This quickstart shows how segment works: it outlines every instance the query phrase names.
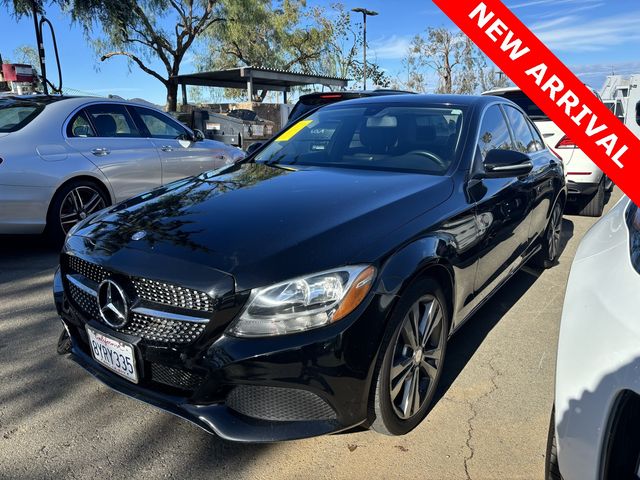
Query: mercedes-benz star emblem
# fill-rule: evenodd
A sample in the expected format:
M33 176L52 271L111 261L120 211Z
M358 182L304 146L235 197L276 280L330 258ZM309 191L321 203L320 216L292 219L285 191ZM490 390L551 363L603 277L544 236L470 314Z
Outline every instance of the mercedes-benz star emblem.
M127 323L129 315L129 301L124 291L118 284L111 280L107 279L102 282L98 288L98 301L100 317L108 325L114 328L119 328L123 326Z
M135 233L134 233L131 238L133 241L137 241L140 240L146 236L146 232L144 231L139 231Z

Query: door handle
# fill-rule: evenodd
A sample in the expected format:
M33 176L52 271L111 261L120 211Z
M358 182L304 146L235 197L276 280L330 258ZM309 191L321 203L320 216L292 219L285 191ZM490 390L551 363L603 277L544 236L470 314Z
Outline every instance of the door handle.
M96 156L104 156L110 154L110 149L106 148L93 148L95 149L91 150L91 153Z
M168 145L163 145L165 146L161 146L161 150L165 152L169 152L173 151L173 149L172 147Z

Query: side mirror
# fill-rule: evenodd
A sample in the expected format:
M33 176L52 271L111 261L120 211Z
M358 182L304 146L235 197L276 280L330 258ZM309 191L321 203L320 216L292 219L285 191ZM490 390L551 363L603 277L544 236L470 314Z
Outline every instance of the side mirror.
M203 132L201 130L197 129L195 129L194 132L194 141L196 141L196 142L205 140L205 136Z
M265 144L263 143L265 142L255 142L248 146L246 150L247 156L252 154Z
M485 174L481 175L485 178L502 178L517 177L525 175L531 172L533 165L528 155L517 151L497 149L493 149L488 152L483 162L485 170Z
M636 105L636 122L639 126L640 124L640 100Z

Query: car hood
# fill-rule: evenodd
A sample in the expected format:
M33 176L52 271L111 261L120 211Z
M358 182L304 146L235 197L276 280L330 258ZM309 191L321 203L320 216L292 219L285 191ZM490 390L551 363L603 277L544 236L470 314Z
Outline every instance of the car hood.
M79 226L74 235L87 237L100 249L112 255L121 249L136 249L193 262L227 272L234 276L238 291L346 264L359 250L446 200L452 193L452 180L448 177L439 177L422 174L314 167L293 168L248 163L206 173L194 178L176 182L124 202L101 213Z

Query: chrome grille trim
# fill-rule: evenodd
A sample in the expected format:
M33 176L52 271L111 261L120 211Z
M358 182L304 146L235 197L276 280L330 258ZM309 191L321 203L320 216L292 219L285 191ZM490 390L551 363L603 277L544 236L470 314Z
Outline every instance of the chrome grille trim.
M97 298L97 293L96 289L92 288L80 279L80 276L78 275L67 274L66 277L68 281L78 288L84 292Z
M165 311L162 311L140 307L137 307L132 309L133 312L142 315L165 318L166 319L185 322L196 323L208 323L209 319L207 318L188 316Z

